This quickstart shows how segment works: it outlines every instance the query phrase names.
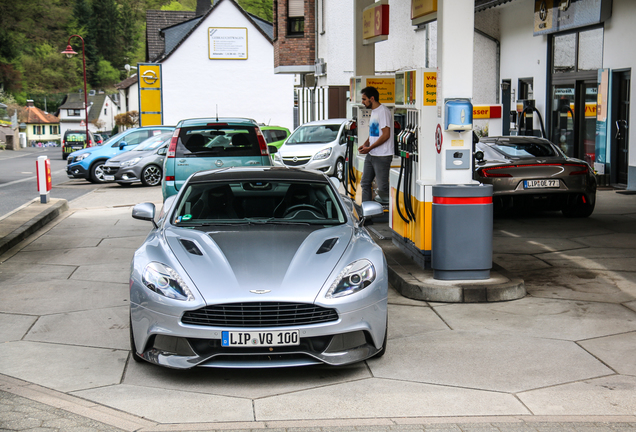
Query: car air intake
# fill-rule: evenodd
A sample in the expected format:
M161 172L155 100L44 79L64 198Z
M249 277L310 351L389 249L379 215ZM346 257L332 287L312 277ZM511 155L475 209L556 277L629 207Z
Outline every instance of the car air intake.
M181 244L182 244L187 251L192 254L202 256L203 254L194 242L190 241L191 240L180 239Z
M330 251L334 247L338 240L338 238L332 238L325 241L318 250L316 254L322 254Z
M185 312L181 320L183 324L226 327L278 327L297 326L337 321L339 316L335 310L311 304L274 302L247 302L245 303L237 303L206 306L197 310Z

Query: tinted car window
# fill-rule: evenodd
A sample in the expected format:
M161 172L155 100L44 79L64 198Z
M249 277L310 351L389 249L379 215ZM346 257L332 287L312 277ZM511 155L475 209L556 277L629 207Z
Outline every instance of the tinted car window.
M189 184L181 197L171 221L178 226L195 226L205 224L217 224L242 222L273 223L297 223L323 225L341 224L345 222L344 212L330 185L326 183L305 183L290 181L257 181L245 182L236 181L232 182L195 183Z
M505 155L511 157L537 157L560 156L551 145L547 143L537 142L512 143L500 142L491 143L491 147Z
M86 140L86 134L85 132L75 131L66 131L65 134L64 140L68 142L85 142Z
M172 131L167 133L163 133L149 138L142 142L140 145L133 149L133 151L140 151L153 150L159 147L172 137Z
M200 127L182 128L180 131L179 140L176 151L176 157L189 157L230 156L261 156L261 151L258 142L255 127L251 126L238 126L221 125L212 127L208 126Z
M262 130L263 134L267 143L270 143L283 140L285 139L287 135L285 131L277 130Z
M340 128L340 124L336 125L312 125L302 126L295 130L287 141L286 145L314 143L326 143L336 140L338 132Z

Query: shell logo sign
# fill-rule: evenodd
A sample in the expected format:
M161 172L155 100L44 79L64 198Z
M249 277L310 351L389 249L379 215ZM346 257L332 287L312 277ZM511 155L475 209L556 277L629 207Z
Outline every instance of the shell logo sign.
M364 9L362 18L363 18L363 42L365 45L388 39L389 31L389 7L388 0L382 0Z

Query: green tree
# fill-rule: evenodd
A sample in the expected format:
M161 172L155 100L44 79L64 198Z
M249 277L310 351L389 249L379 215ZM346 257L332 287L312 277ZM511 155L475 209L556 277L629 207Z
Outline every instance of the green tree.
M111 87L115 84L120 81L120 72L113 67L107 60L100 60L98 63L98 67L95 76L94 80L97 86L101 88Z
M117 69L123 69L124 64L124 54L122 50L122 45L121 16L115 0L92 0L92 11L90 32L91 38L100 56L111 63Z
M273 0L238 0L238 4L246 11L263 19L269 22L273 22Z

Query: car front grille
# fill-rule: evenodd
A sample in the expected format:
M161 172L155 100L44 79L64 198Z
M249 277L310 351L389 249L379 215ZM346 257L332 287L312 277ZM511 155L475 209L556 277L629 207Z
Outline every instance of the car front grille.
M297 166L304 165L309 162L309 160L312 158L308 157L298 157L294 159L294 158L285 158L287 157L283 158L283 163L288 166Z
M103 166L103 172L108 175L113 175L117 173L119 169L119 167L109 166Z
M181 320L183 324L228 327L278 327L297 326L337 321L339 316L334 309L325 308L311 304L272 302L252 302L250 303L235 303L207 306L194 311L189 311L184 314Z

